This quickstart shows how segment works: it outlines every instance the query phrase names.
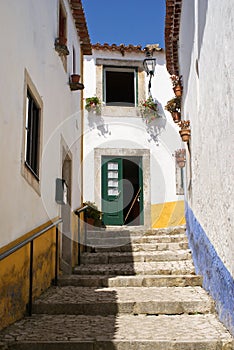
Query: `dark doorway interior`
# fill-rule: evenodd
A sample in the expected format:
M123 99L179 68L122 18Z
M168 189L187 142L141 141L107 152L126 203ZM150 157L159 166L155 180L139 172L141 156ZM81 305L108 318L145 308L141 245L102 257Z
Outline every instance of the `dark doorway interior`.
M136 225L140 225L140 197L141 193L139 192L140 188L139 169L139 165L132 161L128 159L123 159L123 193L124 211L123 209L124 215L124 224L133 226Z
M72 263L72 250L71 227L71 183L72 167L72 163L71 159L67 154L65 157L65 150L63 150L64 155L64 159L62 169L62 177L65 181L67 188L67 203L63 205L62 206L61 211L61 215L63 220L62 237L62 269L67 273L71 273Z

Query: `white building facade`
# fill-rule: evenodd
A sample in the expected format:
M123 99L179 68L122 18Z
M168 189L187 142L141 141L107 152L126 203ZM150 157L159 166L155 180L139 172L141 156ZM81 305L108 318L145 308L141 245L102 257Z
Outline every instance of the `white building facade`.
M73 264L74 250L73 240L75 235L73 210L80 206L82 202L82 91L84 87L81 82L72 83L72 75L80 75L82 82L83 55L92 53L81 0L62 0L40 1L33 0L13 1L2 1L0 5L0 18L4 31L0 32L2 52L1 58L0 133L1 162L2 166L1 176L1 223L0 254L16 244L31 236L47 225L62 216L63 220L62 231L65 233L61 242L61 258L69 270ZM22 281L27 281L28 246L4 260L0 261L1 300L0 313L4 313L0 327L15 320L13 315L18 318L25 306L27 292ZM45 269L45 275L39 277L35 284L40 291L47 286L44 280L50 273L52 266L50 259L53 251L54 239L53 232L43 243L38 241L35 251L34 269L39 276L41 270ZM67 189L66 204L62 194L59 199L59 184ZM17 302L12 303L9 295L18 296ZM15 309L4 310L5 305L15 305ZM37 256L44 256L43 262L37 260Z
M164 108L167 101L172 97L171 88L171 82L165 66L165 53L156 46L153 55L156 59L156 65L155 74L151 82L151 97L157 101L159 117L147 123L142 117L139 107L142 101L148 98L148 84L149 80L143 68L145 53L139 46L109 45L94 44L93 49L93 56L85 57L84 68L85 98L98 97L101 103L101 109L100 113L85 110L84 125L84 200L94 202L104 213L104 223L110 226L114 225L119 226L126 225L148 227L165 227L184 223L183 197L176 187L176 182L181 181L176 174L176 168L174 154L176 149L180 149L182 145L171 116Z
M185 120L190 120L191 138L187 146L187 162L185 178L187 231L197 272L203 275L204 279L203 283L216 302L216 308L221 319L234 335L234 253L233 218L234 207L233 196L233 181L234 165L233 161L234 143L233 135L234 121L233 98L234 94L233 31L234 9L232 0L226 0L219 2L212 0L192 0L180 1L167 1L166 34L167 63L168 71L172 74L182 75L183 85L183 101L182 115Z

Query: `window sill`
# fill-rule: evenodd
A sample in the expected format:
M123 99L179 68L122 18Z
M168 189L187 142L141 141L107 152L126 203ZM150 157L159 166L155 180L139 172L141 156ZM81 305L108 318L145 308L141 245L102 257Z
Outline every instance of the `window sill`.
M39 196L41 195L40 184L39 178L35 176L35 175L27 165L24 161L22 164L21 171L21 173L24 178L27 182L36 192Z
M140 112L138 107L120 106L103 106L102 109L102 114L103 116L118 117L140 117Z

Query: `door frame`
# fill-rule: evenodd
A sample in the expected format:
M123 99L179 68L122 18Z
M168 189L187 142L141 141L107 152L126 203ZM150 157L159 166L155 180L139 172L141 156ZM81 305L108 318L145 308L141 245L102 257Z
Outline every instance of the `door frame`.
M143 192L143 220L144 224L136 227L151 228L151 199L150 176L150 149L135 149L113 148L94 148L94 177L95 179L94 184L94 188L95 202L99 208L101 208L102 202L102 175L102 157L107 156L119 158L138 157L142 158Z

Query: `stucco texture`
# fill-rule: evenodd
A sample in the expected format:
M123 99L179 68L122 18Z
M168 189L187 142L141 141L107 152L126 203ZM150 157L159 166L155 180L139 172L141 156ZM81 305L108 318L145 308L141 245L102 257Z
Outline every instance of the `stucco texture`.
M0 330L19 319L25 314L28 301L29 287L29 271L30 245L28 244L0 262ZM55 269L55 227L34 241L33 279L33 298L38 296L51 285L51 281L54 277ZM4 252L11 247L29 237L45 227L45 225L39 227L35 230L25 235L20 239L1 249L0 253Z

